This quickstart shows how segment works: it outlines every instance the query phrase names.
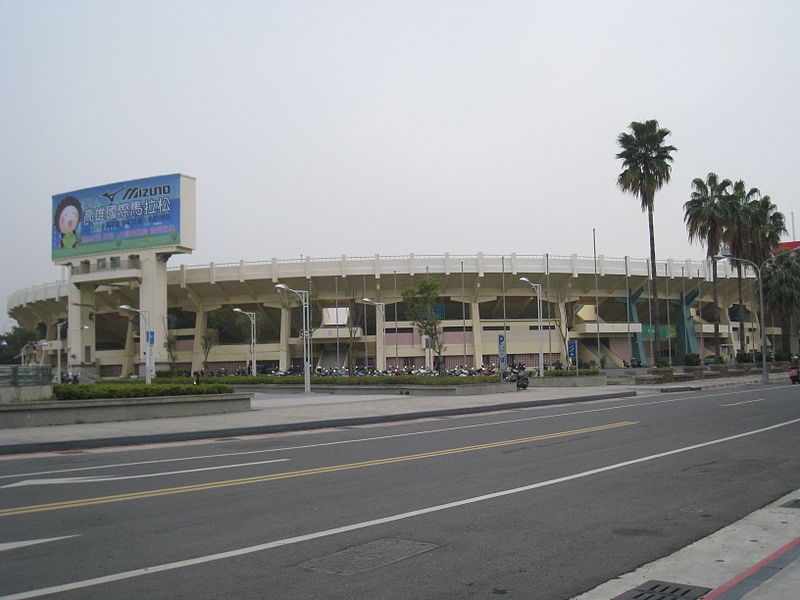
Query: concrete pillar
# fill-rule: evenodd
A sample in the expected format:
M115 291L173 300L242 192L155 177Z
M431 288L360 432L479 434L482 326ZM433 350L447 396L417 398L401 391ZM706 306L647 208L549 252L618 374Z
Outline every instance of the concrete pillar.
M479 303L476 301L470 303L470 311L472 326L473 348L473 366L477 368L481 365L483 359L482 336L482 325L479 310Z
M207 334L206 323L207 312L202 304L195 307L195 322L193 342L192 360L191 369L192 372L199 371L204 368L203 337Z
M381 310L375 307L376 317L376 369L383 370L386 365L385 330L385 318Z
M93 367L95 358L95 325L94 321L95 303L95 284L91 283L71 284L69 287L67 312L68 312L66 364L61 365L66 370L77 369L81 366Z
M565 301L557 301L557 307L560 324L555 325L561 327L561 332L559 335L559 341L560 346L559 353L559 359L564 365L568 365L566 344L563 337L564 333L568 339L569 334L568 329L568 309Z
M164 256L154 251L149 251L140 253L140 266L142 275L141 286L139 290L139 310L148 312L149 326L155 333L155 339L153 350L156 370L168 367L168 358L164 345L167 335L167 264ZM146 343L146 332L142 330L142 343Z
M125 355L123 361L121 375L122 378L128 378L134 371L134 366L137 361L137 354L134 347L134 324L132 320L128 318L125 341Z
M291 311L286 307L281 307L280 334L279 363L279 369L285 371L289 368L291 355L290 350L289 343L291 319Z

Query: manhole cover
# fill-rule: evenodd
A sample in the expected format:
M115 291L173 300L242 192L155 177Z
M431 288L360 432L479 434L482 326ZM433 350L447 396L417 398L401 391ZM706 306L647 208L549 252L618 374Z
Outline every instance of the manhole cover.
M337 575L348 576L370 571L429 551L439 547L434 544L421 542L389 538L375 541L301 563L300 567L308 570Z
M800 499L793 499L782 505L780 506L785 507L792 508L796 508L800 509Z
M712 590L708 588L655 580L650 580L616 597L611 600L697 600Z

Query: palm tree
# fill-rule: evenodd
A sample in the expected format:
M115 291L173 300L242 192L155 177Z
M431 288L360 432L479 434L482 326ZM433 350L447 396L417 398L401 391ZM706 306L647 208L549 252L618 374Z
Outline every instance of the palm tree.
M752 201L749 206L750 221L749 226L749 237L746 257L760 266L774 255L774 251L782 236L786 231L784 214L779 212L767 194L760 198Z
M782 343L784 352L788 353L790 349L790 337L792 329L792 316L800 310L800 287L797 282L800 281L800 254L795 253L778 257L768 265L763 274L764 292L765 302L771 312L777 315L782 328ZM767 326L763 322L762 327Z
M650 259L653 283L653 298L658 307L658 293L656 283L656 261L653 216L655 192L670 180L672 158L671 154L677 150L673 145L665 145L664 141L671 133L668 129L660 128L656 119L643 122L632 122L629 126L630 132L623 132L616 138L621 150L615 157L623 160L623 171L618 175L617 184L625 192L629 192L640 199L642 211L648 214L650 253ZM655 347L660 353L660 325L659 310L655 312Z
M731 195L732 209L725 233L724 240L728 246L732 257L750 260L748 250L751 245L750 241L753 220L752 215L754 203L762 197L759 188L747 189L744 181L738 179L733 186L733 191ZM739 335L739 352L745 352L745 340L743 298L742 262L737 260L735 264L737 271L738 305Z
M715 173L709 172L705 180L696 177L692 182L692 192L689 200L684 205L685 214L684 219L687 228L689 241L698 241L707 248L707 257L712 258L712 286L714 312L713 315L715 356L720 357L720 341L718 308L717 269L717 262L713 258L719 254L722 245L726 224L730 221L731 205L729 194L729 190L732 185L731 181L727 179L720 181Z

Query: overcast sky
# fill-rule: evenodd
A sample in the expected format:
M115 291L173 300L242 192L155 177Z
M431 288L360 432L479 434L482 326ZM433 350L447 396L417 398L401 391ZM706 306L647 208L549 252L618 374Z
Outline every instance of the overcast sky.
M61 277L50 258L51 195L105 183L179 171L197 177L198 248L192 256L173 258L171 264L347 255L447 253L592 254L592 227L596 227L600 255L645 257L648 253L647 221L636 199L617 190L616 136L632 121L654 118L673 132L669 140L677 149L671 183L655 196L657 257L701 258L704 249L687 243L682 210L692 179L711 171L762 189L786 215L791 237L791 210L800 228L798 165L800 66L800 1L577 2L415 1L158 2L0 0L0 215L3 223L0 307L12 291Z

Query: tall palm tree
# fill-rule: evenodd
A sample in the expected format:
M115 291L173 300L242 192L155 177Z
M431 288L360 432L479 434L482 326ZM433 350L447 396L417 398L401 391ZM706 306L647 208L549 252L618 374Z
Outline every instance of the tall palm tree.
M655 192L670 180L672 158L671 154L677 150L674 146L665 144L665 140L671 133L668 129L660 128L657 120L648 120L644 122L632 122L629 126L630 131L619 134L617 141L622 151L615 156L623 161L623 170L617 178L617 185L625 192L629 192L640 199L642 211L648 214L651 271L653 283L653 298L658 308L658 300L656 260L653 217ZM660 325L659 310L655 310L655 347L660 353Z
M763 273L765 302L772 314L777 315L782 328L782 343L784 352L788 353L790 349L790 339L792 328L792 317L800 311L800 269L800 252L781 256L770 262ZM763 322L762 327L767 326Z
M750 202L749 207L749 214L750 218L747 253L746 258L760 265L773 256L775 248L780 241L782 235L786 233L786 222L783 213L778 211L776 205L772 203L770 196L765 195Z
M720 180L715 173L709 172L705 180L696 177L692 182L692 192L689 200L684 205L684 220L687 227L689 242L698 241L707 248L707 257L712 258L712 278L714 341L715 356L720 357L720 337L719 328L717 276L717 262L713 257L718 255L722 246L725 228L731 217L731 205L729 193L732 183L729 179Z
M724 239L729 248L732 257L740 259L750 259L748 250L751 244L750 239L752 232L752 214L755 201L761 199L761 194L759 188L752 188L748 190L743 180L737 180L734 184L731 196L732 210L727 226ZM745 338L743 300L742 262L737 260L735 264L737 271L738 307L740 353L745 351Z

